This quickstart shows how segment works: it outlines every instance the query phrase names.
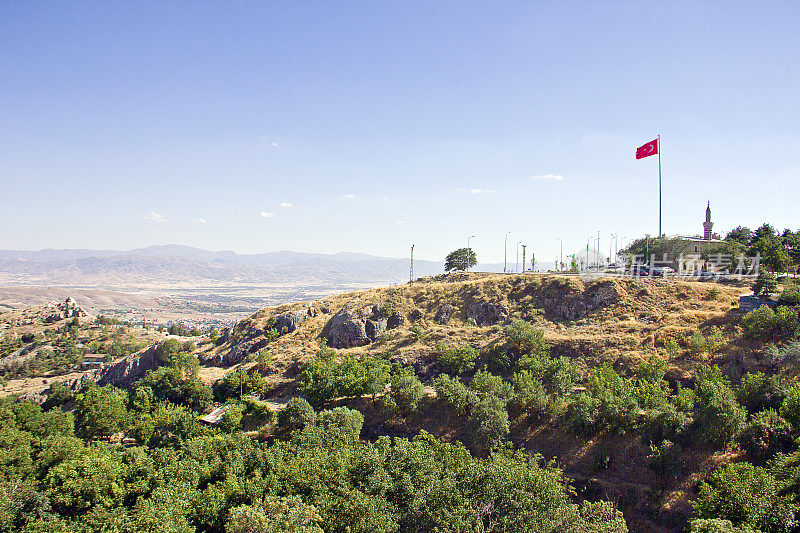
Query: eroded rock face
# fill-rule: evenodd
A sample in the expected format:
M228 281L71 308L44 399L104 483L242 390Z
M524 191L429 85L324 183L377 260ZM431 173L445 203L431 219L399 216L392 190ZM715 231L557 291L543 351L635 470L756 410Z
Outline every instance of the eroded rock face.
M159 343L155 343L138 352L128 355L118 362L108 365L97 371L95 381L101 386L109 384L119 387L129 385L141 378L148 372L155 369L159 366L158 356L156 350Z
M435 321L439 324L444 325L448 324L452 317L457 311L456 307L450 304L445 304L438 310L435 316Z
M292 333L304 322L310 317L308 310L303 309L301 310L289 311L276 317L275 329L281 334Z
M479 302L470 305L467 311L467 319L473 319L478 326L489 325L494 324L509 315L509 309L507 304L487 302Z
M577 320L585 317L596 310L614 303L620 298L620 294L614 281L610 280L605 280L590 285L584 292L575 294L555 301L547 302L546 308L549 313L556 315L557 318L568 320Z
M347 348L366 345L374 341L388 329L393 329L401 325L404 319L399 313L394 313L388 317L383 313L383 309L376 305L367 305L352 307L347 306L335 314L327 324L323 333L328 345L334 348Z

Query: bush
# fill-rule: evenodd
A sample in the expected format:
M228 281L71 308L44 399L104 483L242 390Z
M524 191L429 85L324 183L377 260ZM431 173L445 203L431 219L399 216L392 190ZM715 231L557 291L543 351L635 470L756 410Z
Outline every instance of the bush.
M778 453L789 451L793 443L791 424L783 418L773 408L754 414L737 439L740 446L755 462L762 462Z
M537 415L550 414L550 399L541 380L536 377L529 371L522 371L514 374L513 379L513 386L514 390L513 403L525 410Z
M746 415L745 410L737 403L734 391L730 387L729 380L723 376L720 369L715 366L703 365L697 373L695 388L695 398L694 417L702 438L707 441L722 444L726 443L736 436L745 421Z
M523 320L517 319L504 328L504 336L509 347L519 353L524 353L545 354L549 352L549 348L544 339L544 332L536 328L529 323Z
M673 404L666 403L660 412L649 412L643 442L657 443L663 440L668 440L672 442L687 444L690 440L693 420L687 413L676 408Z
M326 432L351 443L358 442L364 421L364 417L359 411L350 409L346 407L337 407L333 409L321 411L318 415L317 422Z
M744 331L747 336L754 339L767 340L774 337L789 338L795 335L800 325L800 318L796 309L780 306L774 311L767 306L763 306L748 313L742 318Z
M545 353L540 354L533 354L522 357L517 363L517 368L521 371L528 371L534 377L540 380L549 394L560 397L564 396L572 390L576 382L582 378L583 372L581 368L567 357L551 358Z
M691 337L689 341L690 354L694 357L701 355L707 351L707 345L705 336L699 331L695 331Z
M794 283L786 285L778 300L778 305L780 306L795 307L800 306L800 284Z
M690 533L761 533L748 527L735 527L729 520L719 519L695 519L690 522Z
M384 359L366 356L361 358L348 356L339 361L329 357L312 359L303 364L299 378L301 394L317 407L334 398L340 397L361 396L365 394L370 394L374 397L379 393L384 391L389 380L391 364Z
M649 465L652 469L668 478L677 477L684 469L685 463L682 457L683 451L681 446L668 440L663 440L658 446L650 445L651 452L648 457Z
M467 430L471 437L473 446L481 453L485 453L494 448L508 435L510 428L508 416L504 402L500 399L492 395L484 397L475 407L467 423Z
M668 355L671 360L679 357L680 353L680 348L679 344L676 339L670 338L665 342L665 347Z
M225 431L229 433L239 429L241 425L244 410L242 406L238 404L234 404L229 406L223 415L220 427Z
M424 388L421 382L411 369L403 369L391 377L391 387L390 394L384 397L387 403L386 406L391 410L398 409L406 414L414 413L417 411L419 402L424 395Z
M439 342L436 347L436 351L437 359L444 372L453 375L458 375L467 371L471 371L478 356L478 350L470 346L460 346L456 347L450 346L443 342Z
M302 429L306 426L315 422L316 418L316 414L313 408L306 399L296 397L292 397L288 402L285 408L279 412L278 419L279 428L291 430Z
M213 397L212 390L197 377L186 378L180 368L172 367L153 369L135 384L134 394L141 388L149 388L156 399L166 400L172 403L184 405L199 411L203 410L210 404Z
M457 378L452 378L446 374L442 374L435 379L434 384L437 395L440 398L452 408L456 414L461 415L468 414L473 406L479 402L478 397L476 393L468 388Z
M762 306L744 315L742 319L742 323L745 335L751 338L758 339L768 339L772 335L775 318L775 314L773 310L767 306Z
M766 351L767 360L771 363L776 365L785 364L792 364L800 362L800 341L792 341L781 347L774 345L770 346Z
M496 376L486 371L478 371L471 382L469 388L483 395L490 395L496 397L505 403L511 398L513 393L512 386L504 381L501 376Z
M800 433L800 382L796 382L790 389L780 408L780 415L790 423L792 424L795 434Z
M609 363L605 363L593 371L587 381L587 394L592 398L596 411L593 417L596 425L606 427L620 431L624 429L634 427L639 410L639 406L634 395L634 389L630 381L623 378L616 373ZM584 425L587 430L591 427Z
M755 413L768 409L778 409L782 403L787 394L786 388L775 375L767 376L760 372L755 373L747 373L742 379L736 391L737 399L751 414Z
M701 484L697 500L692 502L697 518L730 520L734 526L747 527L764 531L786 531L793 518L793 510L789 496L779 495L779 486L775 478L764 469L748 463L735 463L714 472L708 481Z

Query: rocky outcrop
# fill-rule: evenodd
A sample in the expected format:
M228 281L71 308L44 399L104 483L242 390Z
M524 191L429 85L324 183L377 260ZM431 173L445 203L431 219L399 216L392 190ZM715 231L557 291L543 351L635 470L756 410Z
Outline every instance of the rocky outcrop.
M309 307L309 308L285 312L285 313L276 316L275 328L281 335L294 332L297 328L309 318L316 316L317 313L315 307Z
M457 312L457 308L450 304L446 304L440 307L435 316L435 320L437 324L445 325L449 323L453 315Z
M329 346L336 348L347 348L366 345L374 341L388 329L394 329L404 322L401 314L395 312L387 316L384 309L377 305L361 305L359 306L347 306L335 314L324 328L323 335Z
M155 343L150 346L138 352L129 355L117 362L104 367L93 374L88 374L101 386L109 384L120 387L129 385L141 378L148 372L159 367L159 362L157 352L158 343Z
M494 324L508 316L509 312L509 308L506 304L486 302L480 302L469 305L467 312L467 318L475 321L476 325L481 326Z
M621 296L614 280L605 280L596 282L588 287L582 292L577 292L558 299L550 300L545 302L546 312L555 318L567 320L578 320L603 307L608 306L618 301Z
M55 305L51 312L44 319L44 323L51 323L70 318L86 317L87 313L80 307L77 304L70 296L65 301Z

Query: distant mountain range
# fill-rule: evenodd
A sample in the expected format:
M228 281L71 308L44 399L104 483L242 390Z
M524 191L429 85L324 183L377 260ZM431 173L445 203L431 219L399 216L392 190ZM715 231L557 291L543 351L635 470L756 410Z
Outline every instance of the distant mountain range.
M343 285L397 283L407 281L409 276L409 260L354 253L318 254L284 251L255 254L237 254L231 251L211 251L180 245L165 245L129 250L48 249L35 251L13 250L0 250L0 284L103 287L139 286L172 284L223 285L227 284L276 283L311 285ZM443 262L414 260L414 278L443 273ZM502 264L478 264L474 270L499 272L504 268Z

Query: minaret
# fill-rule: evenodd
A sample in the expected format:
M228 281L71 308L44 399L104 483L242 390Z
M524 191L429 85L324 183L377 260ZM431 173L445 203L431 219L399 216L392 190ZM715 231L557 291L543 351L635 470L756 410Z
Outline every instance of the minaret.
M712 240L712 233L713 223L711 219L710 200L707 205L705 221L703 224L704 232L704 240Z

